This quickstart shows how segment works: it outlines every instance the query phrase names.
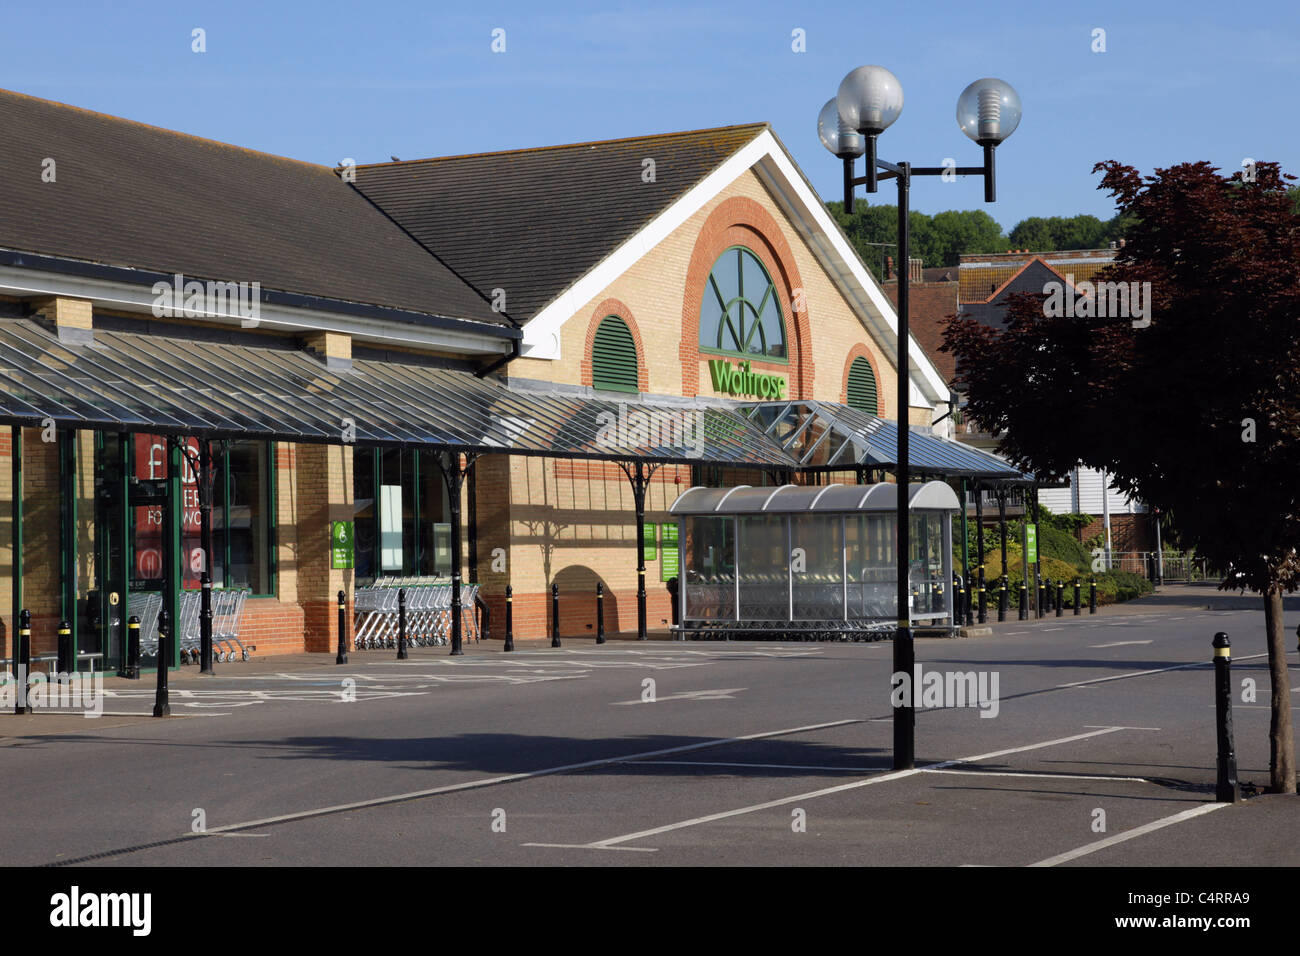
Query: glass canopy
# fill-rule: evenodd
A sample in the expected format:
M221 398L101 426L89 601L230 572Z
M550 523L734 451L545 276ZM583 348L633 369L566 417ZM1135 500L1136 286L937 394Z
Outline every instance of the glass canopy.
M0 320L0 422L33 426L52 420L60 427L212 437L375 445L421 445L471 453L491 451L540 456L822 471L895 465L897 425L842 405L812 401L739 404L704 398L686 402L635 401L515 388L459 369L356 358L349 368L334 368L288 341L256 346L95 328L93 343L67 343L37 319ZM964 445L914 431L910 435L912 467L923 472L1015 483L1033 480L1000 459Z

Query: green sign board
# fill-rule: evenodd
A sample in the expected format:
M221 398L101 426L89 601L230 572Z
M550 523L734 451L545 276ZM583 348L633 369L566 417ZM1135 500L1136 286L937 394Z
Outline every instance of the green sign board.
M661 562L661 582L666 582L670 579L679 575L678 524L674 523L663 523L661 527L662 557Z
M333 521L331 525L331 569L352 569L354 565L354 550L353 541L354 523L349 521Z
M1025 546L1026 564L1038 564L1038 555L1036 537L1036 525L1027 523L1024 527L1025 531Z
M653 561L658 555L656 528L656 524L648 522L644 525L643 532L643 559L646 561Z

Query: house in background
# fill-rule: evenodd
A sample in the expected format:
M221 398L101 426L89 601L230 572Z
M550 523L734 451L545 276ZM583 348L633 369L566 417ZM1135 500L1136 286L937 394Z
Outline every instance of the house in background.
M1113 249L1034 253L1026 250L1007 253L961 255L958 266L922 269L914 263L910 277L910 330L953 391L952 438L994 454L999 438L962 413L965 397L954 385L957 373L955 356L941 350L944 324L953 313L971 317L1000 328L1011 296L1018 293L1042 293L1046 282L1072 284L1091 279L1115 258ZM1110 552L1150 551L1157 546L1153 520L1145 503L1130 499L1097 470L1081 466L1073 470L1064 485L1039 489L1039 503L1056 513L1091 514L1095 520L1080 532L1083 541L1099 535ZM897 280L885 279L884 288L896 304ZM1022 504L1008 502L1008 514L1021 514ZM989 493L982 505L996 508L996 502ZM968 507L974 500L968 493Z

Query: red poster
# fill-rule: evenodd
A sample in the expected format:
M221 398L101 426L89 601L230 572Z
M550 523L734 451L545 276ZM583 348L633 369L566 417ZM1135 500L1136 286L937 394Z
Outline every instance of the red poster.
M203 566L200 531L201 525L197 477L187 455L181 455L182 528L181 532L183 587L198 587ZM164 576L164 513L162 504L135 507L135 571L138 578L160 584ZM141 481L157 482L167 478L169 453L167 439L163 436L134 434L134 476ZM196 438L186 439L190 456L197 460L199 444Z

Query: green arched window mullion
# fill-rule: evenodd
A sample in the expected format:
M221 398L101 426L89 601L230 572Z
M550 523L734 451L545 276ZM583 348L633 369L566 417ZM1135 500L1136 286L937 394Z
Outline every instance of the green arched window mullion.
M743 246L731 246L720 255L710 271L701 307L699 344L702 350L768 361L788 362L786 331L775 284L763 263L753 251ZM747 289L746 271L750 273Z

